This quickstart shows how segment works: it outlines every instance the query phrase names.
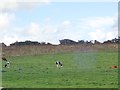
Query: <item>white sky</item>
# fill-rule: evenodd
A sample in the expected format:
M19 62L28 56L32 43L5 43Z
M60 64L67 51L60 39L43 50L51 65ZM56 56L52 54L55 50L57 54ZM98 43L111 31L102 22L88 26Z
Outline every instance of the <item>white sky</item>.
M72 2L66 2L55 2L51 0L43 0L39 3L38 0L27 0L23 2L21 1L16 0L12 0L8 2L8 0L1 0L0 5L0 32L1 39L0 37L0 42L3 42L8 45L16 41L23 41L28 40L42 42L42 41L49 42L53 44L58 44L60 39L71 39L76 41L81 40L97 40L102 42L109 39L112 39L118 36L118 27L117 23L118 15L118 2L109 2L106 0L106 2Z

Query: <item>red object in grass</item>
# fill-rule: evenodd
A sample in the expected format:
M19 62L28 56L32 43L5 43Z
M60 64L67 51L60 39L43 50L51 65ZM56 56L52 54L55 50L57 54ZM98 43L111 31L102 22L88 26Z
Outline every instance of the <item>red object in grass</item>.
M112 66L111 68L116 69L114 68L118 68L118 66Z

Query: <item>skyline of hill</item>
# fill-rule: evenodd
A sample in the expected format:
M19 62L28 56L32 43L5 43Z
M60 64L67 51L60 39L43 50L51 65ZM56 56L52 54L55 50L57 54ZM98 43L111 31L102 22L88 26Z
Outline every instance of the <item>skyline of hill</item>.
M81 44L101 44L114 43L120 43L120 37L119 37L117 38L116 38L102 42L95 40L89 40L91 41L85 40L87 41L83 40L80 40L76 41L69 39L65 39L59 40L59 44L54 44L47 42L31 41L31 40L22 41L18 41L14 42L9 45L8 46L19 45L68 45ZM1 44L4 46L7 46L3 41Z

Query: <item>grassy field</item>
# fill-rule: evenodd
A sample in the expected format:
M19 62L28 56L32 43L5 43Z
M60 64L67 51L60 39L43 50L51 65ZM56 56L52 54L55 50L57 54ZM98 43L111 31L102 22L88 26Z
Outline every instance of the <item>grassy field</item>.
M118 71L119 70L110 68L110 67L114 65L118 65L118 53L116 52L94 52L88 51L90 52L78 52L51 54L47 54L36 56L21 56L8 58L11 59L11 67L9 68L3 68L2 71L2 87L11 88L118 88ZM55 62L57 60L61 60L63 63L63 67L59 69L59 68L56 67ZM4 66L4 62L2 62L3 64Z

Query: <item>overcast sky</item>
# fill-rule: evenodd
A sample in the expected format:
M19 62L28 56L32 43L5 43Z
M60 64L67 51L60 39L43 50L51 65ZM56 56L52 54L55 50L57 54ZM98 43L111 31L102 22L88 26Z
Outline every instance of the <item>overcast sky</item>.
M1 39L0 37L0 42L3 42L8 45L11 43L18 41L24 41L28 40L42 42L49 42L53 44L59 44L59 40L64 39L71 39L76 41L81 40L97 40L102 42L109 39L112 39L118 36L118 27L117 23L118 15L118 2L67 2L54 2L51 0L42 0L42 2L34 0L24 1L24 2L17 0L13 0L9 2L4 0L1 0L0 5L0 33Z

